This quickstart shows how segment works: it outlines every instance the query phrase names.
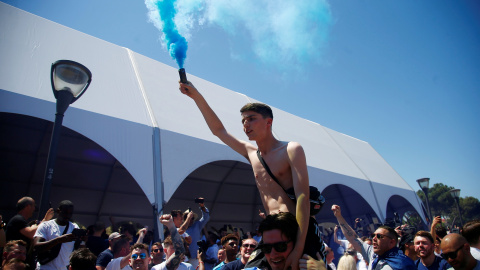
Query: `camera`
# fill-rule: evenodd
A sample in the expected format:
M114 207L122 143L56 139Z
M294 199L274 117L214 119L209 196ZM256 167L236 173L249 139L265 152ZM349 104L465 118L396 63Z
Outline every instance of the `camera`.
M73 228L72 234L77 237L81 237L86 236L87 232L86 230L82 229L75 228L74 230Z
M195 198L195 201L193 202L198 203L204 203L204 198L202 198L198 197L200 198Z
M198 240L200 241L197 241L198 250L201 252L205 253L207 251L208 247L208 246L207 242L203 240Z

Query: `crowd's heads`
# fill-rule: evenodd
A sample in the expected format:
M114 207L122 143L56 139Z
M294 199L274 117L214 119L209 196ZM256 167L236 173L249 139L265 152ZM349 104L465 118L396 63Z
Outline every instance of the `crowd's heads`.
M164 254L164 249L162 245L162 243L158 242L154 242L151 249L151 256L154 261L162 261L165 253Z
M465 237L471 246L475 246L479 244L480 240L480 220L473 220L468 222L463 226L462 231L462 236Z
M415 236L412 234L403 234L400 239L399 245L399 249L401 249L405 254L405 250L409 248L411 246L413 246L413 244Z
M464 237L459 234L455 233L451 233L446 236L442 239L441 248L443 253L441 255L453 268L458 269L466 269L468 265L473 264L474 259L470 252L470 247L467 241Z
M344 254L340 259L338 263L337 269L340 270L356 270L356 261L355 257L349 254Z
M26 208L26 207L31 206L35 207L35 201L30 197L23 197L17 202L16 207L16 211L18 212Z
M133 270L146 270L148 269L148 265L150 262L150 258L148 249L148 245L141 243L137 243L131 247L130 267L131 266Z
M258 245L257 241L252 238L249 238L242 240L242 242L240 250L241 255L243 258L244 259L248 261L248 260L250 256L257 246Z
M434 240L432 236L429 232L425 231L418 231L415 235L414 241L415 251L418 256L423 259L430 258L428 257L434 256Z
M181 210L172 210L171 213L172 218L174 223L177 228L181 226L183 221L183 215Z
M241 113L248 111L252 111L261 114L263 118L272 118L273 120L273 115L272 110L268 105L261 103L247 103L247 104L243 106L240 110Z
M225 249L219 249L217 253L217 257L219 262L223 262L226 258Z
M132 239L135 234L136 234L135 227L130 223L123 223L119 229L119 232L124 235L131 239Z
M105 223L101 221L97 221L97 223L96 221L93 227L94 232L103 232L105 229Z
M398 234L396 233L394 229L388 226L380 226L375 232L372 236L372 243L374 252L378 255L382 255L397 245L398 238Z
M96 263L97 257L87 248L81 248L72 252L70 256L69 270L95 270L96 268Z
M21 240L12 240L8 242L7 242L3 250L3 261L7 261L14 258L17 258L23 261L27 260L26 259L26 250L27 244L25 241Z
M239 238L234 234L227 234L226 236L221 239L221 243L228 259L235 256L238 252L238 244Z

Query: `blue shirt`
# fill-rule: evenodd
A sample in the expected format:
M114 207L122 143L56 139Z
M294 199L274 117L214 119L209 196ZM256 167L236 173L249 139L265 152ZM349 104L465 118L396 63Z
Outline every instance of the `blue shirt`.
M209 220L209 212L207 208L205 208L206 212L201 211L202 215L201 219L198 221L194 222L194 224L187 229L186 232L191 238L192 242L189 246L189 250L192 258L195 258L197 253L198 247L197 243L201 238L201 232L203 228Z
M448 264L448 262L441 257L435 256L435 259L433 263L429 266L428 267L424 266L420 259L417 259L415 262L416 265L418 270L445 270L452 267Z

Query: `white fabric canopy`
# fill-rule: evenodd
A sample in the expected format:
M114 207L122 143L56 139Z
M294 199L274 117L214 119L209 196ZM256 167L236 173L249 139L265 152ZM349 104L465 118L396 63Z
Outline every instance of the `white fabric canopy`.
M162 210L162 202L168 202L163 210L182 209L191 206L194 196L203 195L207 200L207 205L216 210L212 214L212 224L220 225L232 220L238 224L253 224L258 221L257 212L261 206L251 170L243 157L233 151L211 134L195 104L178 91L178 74L176 69L131 51L4 4L0 2L0 112L28 116L53 122L56 101L52 93L50 81L50 65L59 59L67 59L81 63L90 69L93 75L92 83L86 93L66 111L63 126L84 136L97 144L117 160L126 170L125 174L134 179L150 204L158 204ZM352 217L369 212L364 206L368 206L381 221L390 216L387 205L391 203L393 210L402 213L413 210L424 217L420 202L414 191L368 143L337 132L273 107L275 117L273 130L276 137L281 140L300 142L305 149L309 168L310 184L323 191L330 205L334 202L350 209ZM229 90L189 74L189 79L200 89L228 130L237 138L245 138L240 121L238 109L248 102L256 101L244 95ZM356 195L346 196L337 199L324 191L336 185L343 188L344 195L353 190ZM103 200L103 212L107 213L120 205L109 205ZM330 210L323 210L320 216L333 221ZM121 183L119 175L110 178ZM358 199L364 200L366 204L358 203ZM95 219L103 216L97 212ZM400 200L390 200L399 196ZM5 192L2 188L2 198Z

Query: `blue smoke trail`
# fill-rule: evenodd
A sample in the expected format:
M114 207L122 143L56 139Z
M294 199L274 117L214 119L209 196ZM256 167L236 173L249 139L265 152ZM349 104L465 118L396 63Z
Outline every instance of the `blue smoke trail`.
M150 10L150 17L154 24L164 33L163 38L167 46L167 49L172 58L175 59L179 67L179 68L183 68L186 57L188 46L187 40L183 36L179 34L175 21L175 17L177 13L175 6L177 0L146 0L145 2L147 6Z

